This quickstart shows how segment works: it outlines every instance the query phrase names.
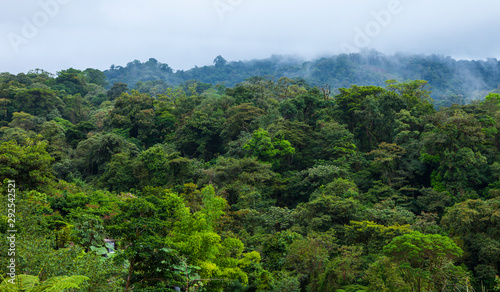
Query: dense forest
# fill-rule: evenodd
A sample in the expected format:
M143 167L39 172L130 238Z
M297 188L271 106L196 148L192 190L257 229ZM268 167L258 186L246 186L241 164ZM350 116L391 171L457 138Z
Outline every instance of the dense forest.
M54 75L40 69L18 74L0 73L0 183L1 209L0 274L4 280L0 291L228 291L294 291L500 291L500 95L497 90L499 62L456 61L439 57L401 57L399 63L408 70L391 73L395 58L343 55L307 63L285 63L281 68L275 60L230 63L218 56L212 66L177 72L151 58L147 63L134 62L105 71L68 69ZM14 227L16 286L10 285L7 267L12 263L10 233ZM462 78L477 78L458 69L465 68L483 76L474 88ZM466 94L484 92L483 97L465 104Z

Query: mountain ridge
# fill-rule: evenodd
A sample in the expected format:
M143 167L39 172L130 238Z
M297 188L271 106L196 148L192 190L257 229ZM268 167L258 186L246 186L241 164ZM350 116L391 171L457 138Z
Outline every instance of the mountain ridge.
M255 76L270 76L277 79L284 77L295 79L302 79L312 86L321 87L327 85L333 88L349 87L351 84L384 86L386 80L395 79L399 81L420 79L428 81L434 100L454 99L461 103L483 97L489 92L497 90L500 83L500 62L493 57L486 60L457 60L444 55L404 54L385 55L374 50L357 53L334 55L307 61L303 59L292 56L273 55L265 59L254 59L246 61L227 61L220 55L214 59L214 65L197 67L186 70L174 70L164 63L158 62L154 57L143 63L137 60L128 63L125 67L112 65L109 69L104 71L109 83L122 82L133 88L139 82L162 80L173 87L191 80L213 84L223 84L227 86L233 86Z

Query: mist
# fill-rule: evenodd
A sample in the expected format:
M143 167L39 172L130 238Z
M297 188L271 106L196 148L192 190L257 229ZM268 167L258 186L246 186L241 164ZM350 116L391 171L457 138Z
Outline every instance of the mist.
M366 47L375 49L385 54L393 54L397 52L447 55L457 59L482 59L500 56L500 46L496 31L500 24L497 14L500 3L495 1L482 1L478 3L459 2L448 0L438 2L424 1L415 2L407 0L318 1L278 0L272 2L260 0L246 1L211 0L169 1L149 0L140 2L124 1L27 0L4 3L4 8L0 13L0 34L3 38L0 47L0 71L15 73L41 68L53 73L70 67L82 69L89 67L105 70L112 64L125 64L135 59L146 60L152 56L166 62L175 70L187 70L196 66L211 65L214 56L221 55L231 61L267 58L272 55L296 55L309 60L324 56L345 53L355 53Z

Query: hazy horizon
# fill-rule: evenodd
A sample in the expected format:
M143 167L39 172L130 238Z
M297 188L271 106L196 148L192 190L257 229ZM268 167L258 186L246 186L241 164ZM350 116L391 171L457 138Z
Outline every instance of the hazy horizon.
M147 0L141 2L111 0L104 2L93 0L82 2L74 0L29 0L5 4L1 15L0 72L20 73L39 68L53 73L72 67L77 69L94 68L106 71L111 65L123 66L134 60L146 61L150 58L154 58L176 70L187 70L196 66L212 65L212 61L219 54L229 61L239 61L268 58L274 55L298 56L307 60L344 53L353 53L364 47L372 48L386 55L392 55L396 53L450 56L455 59L478 60L500 57L499 40L496 36L496 29L500 24L496 11L500 8L500 2L458 3L447 0L437 3L426 0L415 3L408 0L364 0L354 3L346 1L319 1L277 0L272 2L260 0L211 0L169 1Z

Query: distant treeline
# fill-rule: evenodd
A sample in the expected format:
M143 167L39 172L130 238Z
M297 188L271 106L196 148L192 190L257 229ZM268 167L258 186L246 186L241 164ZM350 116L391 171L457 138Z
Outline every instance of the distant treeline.
M277 79L284 76L297 79L302 79L312 86L321 87L327 85L333 88L348 87L353 84L382 86L387 79L395 79L400 81L413 80L427 80L433 93L432 97L436 102L436 106L449 106L453 103L462 104L483 97L489 92L498 88L500 81L500 62L493 58L482 61L455 60L450 57L435 55L410 55L398 54L387 56L375 51L366 51L361 53L344 54L308 61L292 57L282 56L273 56L266 59L246 61L228 62L221 56L216 57L212 66L196 67L186 71L180 70L175 71L166 64L158 62L154 57L143 63L137 60L129 63L124 67L114 65L108 70L104 71L110 84L118 82L126 83L130 88L134 88L138 82L155 81L163 81L167 84L175 86L190 80L194 80L215 85L220 84L231 87L253 76L272 76Z

